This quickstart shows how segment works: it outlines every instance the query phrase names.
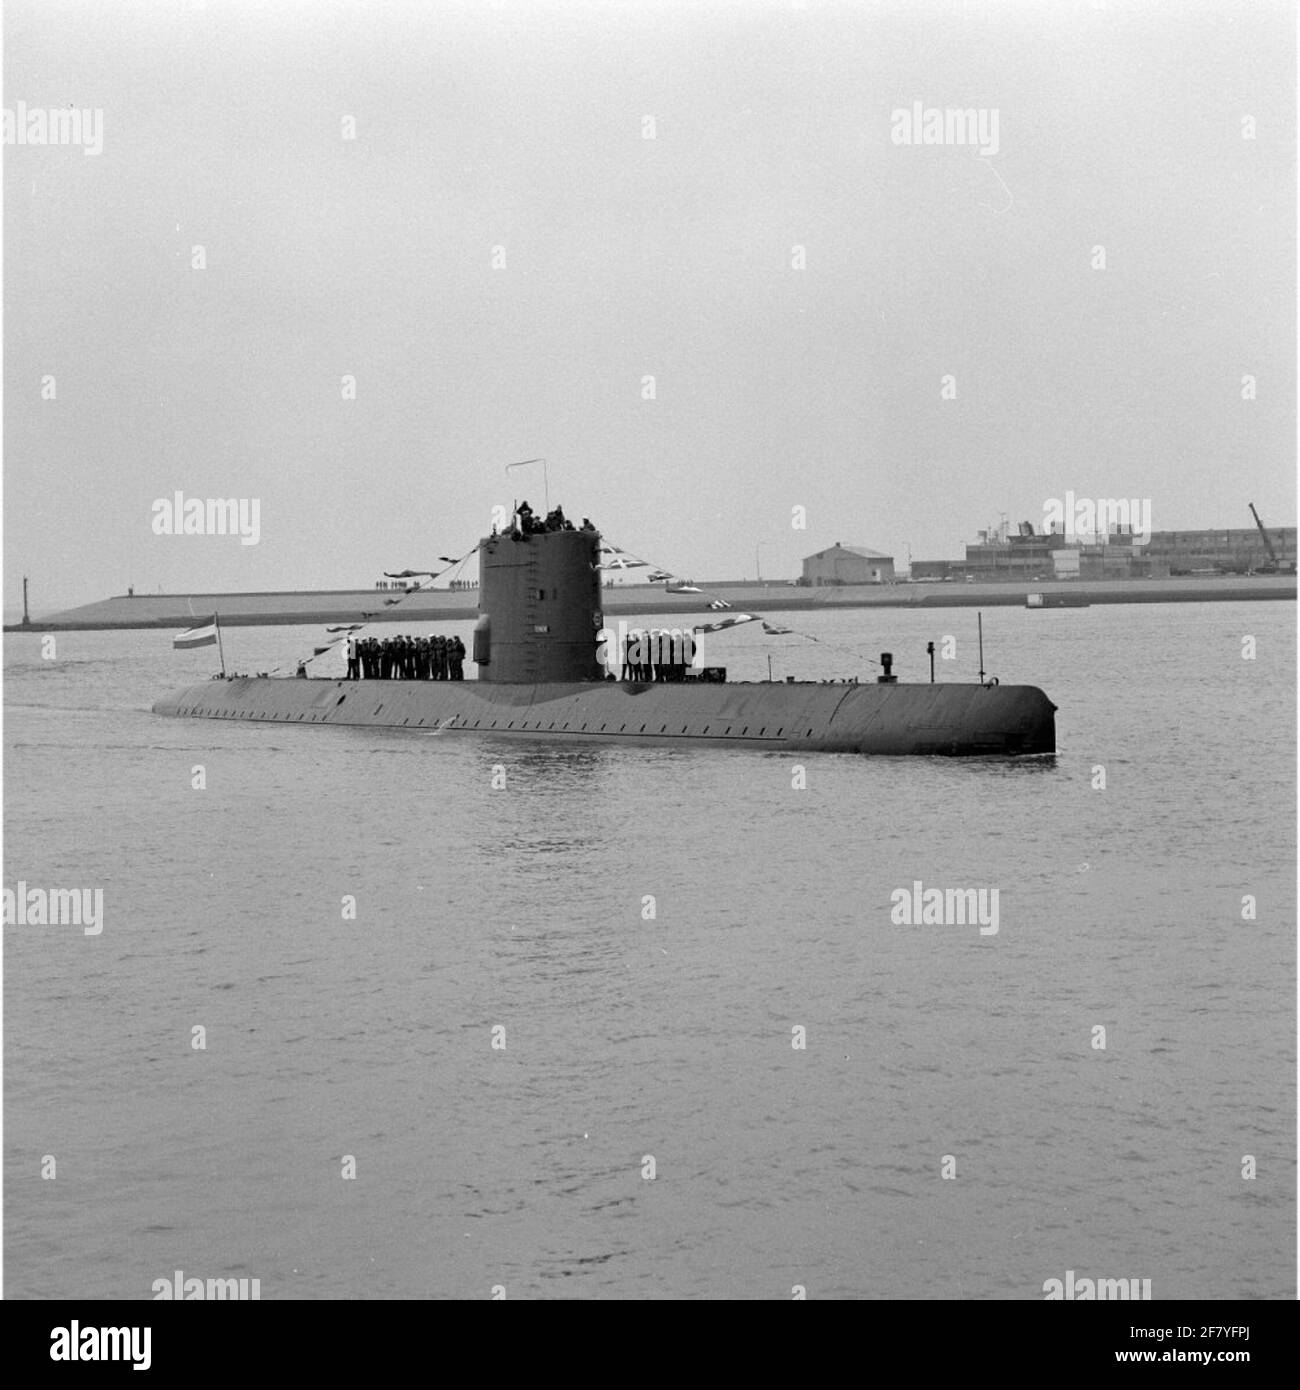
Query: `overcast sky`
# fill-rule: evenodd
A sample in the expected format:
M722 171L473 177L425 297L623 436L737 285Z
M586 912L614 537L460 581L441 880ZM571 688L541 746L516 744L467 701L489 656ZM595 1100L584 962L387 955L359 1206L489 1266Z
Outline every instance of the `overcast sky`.
M1038 523L1050 497L1150 498L1155 529L1250 526L1250 500L1270 525L1295 525L1295 16L1283 0L1039 0L1035 3L608 3L105 0L7 0L3 107L102 110L102 152L18 143L4 149L4 605L12 611L27 572L37 612L124 592L368 586L384 568L422 567L468 549L513 495L542 505L541 470L502 471L512 459L547 457L551 500L657 564L702 579L746 576L797 574L799 558L839 541L915 558L953 557L1001 512ZM260 500L261 541L154 535L151 506L175 493ZM996 112L998 148L894 143L892 113L915 106Z

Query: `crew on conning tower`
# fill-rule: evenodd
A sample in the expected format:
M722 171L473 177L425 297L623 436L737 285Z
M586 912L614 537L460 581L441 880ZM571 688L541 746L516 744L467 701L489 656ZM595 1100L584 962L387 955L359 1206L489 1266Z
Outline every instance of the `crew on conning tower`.
M515 522L513 533L517 538L522 536L557 531L571 531L577 529L564 516L562 506L558 505L548 513L544 521L536 518L528 502L524 499L515 510ZM589 521L584 517L583 530L596 530Z

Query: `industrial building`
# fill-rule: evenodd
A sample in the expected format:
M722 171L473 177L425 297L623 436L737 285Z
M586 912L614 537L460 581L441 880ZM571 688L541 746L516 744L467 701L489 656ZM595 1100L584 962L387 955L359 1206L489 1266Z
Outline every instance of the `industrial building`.
M1053 552L1063 549L1066 545L1065 538L1054 534L1036 533L1031 522L1021 522L1015 534L1009 535L1005 526L995 531L980 531L977 542L966 545L966 556L963 572L979 580L1022 579L1030 580L1052 578L1054 571Z
M1139 578L1167 577L1169 571L1162 557L1151 557L1149 550L1136 544L1131 528L1115 528L1104 541L1080 543L1055 532L1035 532L1032 522L1020 522L1015 535L995 532L982 533L978 542L967 546L964 572L979 581L1010 579L1021 580Z
M1162 562L1173 575L1215 571L1227 573L1266 572L1271 562L1260 532L1254 528L1239 529L1153 532L1144 553L1151 559ZM1294 572L1297 556L1297 528L1269 527L1268 536L1279 565Z
M801 585L806 586L885 584L894 583L894 558L865 547L847 546L837 542L834 546L805 558L802 563Z
M1259 528L1183 531L1153 531L1145 544L1129 528L1115 527L1105 539L1087 543L1052 532L1036 532L1031 522L1021 522L1012 534L1007 526L980 532L977 541L966 546L963 561L917 560L911 564L911 580L1042 581L1057 579L1153 579L1190 574L1296 572L1297 528L1269 528L1267 547Z

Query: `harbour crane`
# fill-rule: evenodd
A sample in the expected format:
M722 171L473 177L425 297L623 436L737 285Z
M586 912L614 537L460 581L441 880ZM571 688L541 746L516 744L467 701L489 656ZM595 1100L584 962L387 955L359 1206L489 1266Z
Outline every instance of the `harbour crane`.
M1268 564L1259 567L1259 571L1263 573L1295 573L1295 561L1279 561L1273 545L1253 503L1248 503L1268 556Z

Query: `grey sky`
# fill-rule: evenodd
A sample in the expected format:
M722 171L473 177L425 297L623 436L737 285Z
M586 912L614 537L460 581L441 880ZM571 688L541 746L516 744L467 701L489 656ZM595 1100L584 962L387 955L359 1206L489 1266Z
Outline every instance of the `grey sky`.
M797 574L798 558L841 540L916 559L951 556L1001 512L1038 523L1051 496L1151 498L1154 527L1250 526L1249 500L1271 525L1295 525L1295 23L1292 5L1273 1L838 4L240 3L6 3L4 106L102 108L103 153L27 145L5 148L5 600L11 610L26 572L38 611L125 591L347 587L472 546L497 502L542 501L540 475L503 474L505 462L545 454L554 501L654 562L698 578L753 574ZM151 502L180 490L188 496L260 498L261 542L153 535ZM998 111L999 152L891 143L891 112L916 104Z

